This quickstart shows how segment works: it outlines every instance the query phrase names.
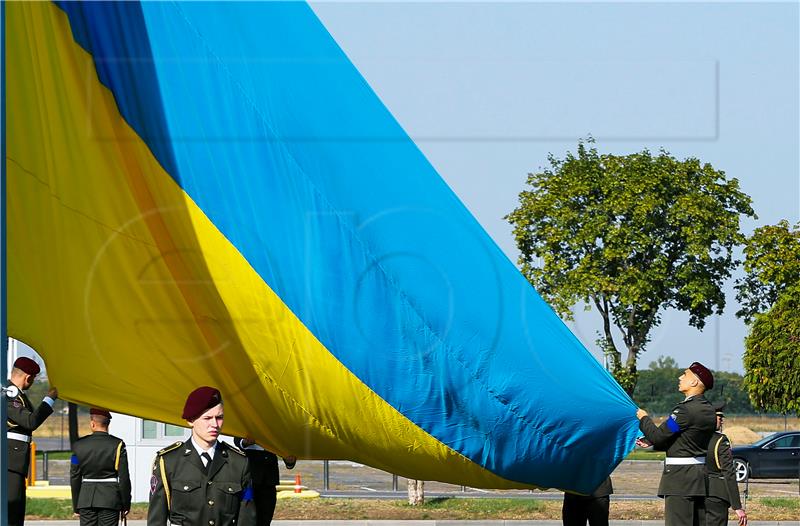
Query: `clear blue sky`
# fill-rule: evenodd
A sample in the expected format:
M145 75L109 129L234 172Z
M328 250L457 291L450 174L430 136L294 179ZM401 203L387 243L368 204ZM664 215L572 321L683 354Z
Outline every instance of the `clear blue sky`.
M527 174L545 165L548 151L560 156L575 146L578 138L593 134L600 150L621 154L663 147L678 157L695 156L739 179L745 192L753 198L758 220L743 223L744 231L785 218L794 223L800 219L800 11L797 2L754 4L734 2L671 4L648 2L586 3L493 3L313 2L313 8L380 97L509 258L516 261L517 253L509 225L501 218L515 207ZM719 321L711 320L703 333L689 327L685 314L667 311L639 365L645 367L660 355L671 355L684 365L697 358L715 368L741 372L745 325L732 315L738 308L730 285L727 310ZM572 330L597 354L593 343L600 326L597 312L579 313Z

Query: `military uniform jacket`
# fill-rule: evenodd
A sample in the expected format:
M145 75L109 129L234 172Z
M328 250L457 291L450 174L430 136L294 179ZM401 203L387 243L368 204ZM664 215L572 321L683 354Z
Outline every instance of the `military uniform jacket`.
M42 402L35 410L28 398L21 389L17 397L7 399L7 431L31 437L34 430L42 424L53 411L52 407L48 403ZM30 441L27 442L8 438L8 470L27 476L30 457Z
M279 483L279 473L278 458L276 454L264 449L248 449L242 446L242 438L234 438L234 444L241 450L243 450L247 457L249 462L251 477L254 487L260 487L277 486Z
M727 436L719 432L715 432L709 444L706 459L706 464L709 482L709 489L708 496L716 497L725 501L735 510L742 508L738 486L736 480L730 441Z
M709 442L716 429L716 418L714 409L703 395L688 398L677 405L669 416L660 426L656 426L649 416L642 417L639 428L653 445L655 450L666 451L667 458L698 458L705 457ZM658 491L659 496L675 495L684 496L705 496L707 492L707 482L705 460L699 464L677 465L665 463Z
M190 439L159 451L154 462L147 522L148 526L165 526L168 520L172 525L196 526L256 526L256 512L252 497L251 478L247 459L243 453L223 442L219 442L207 473L202 461Z
M118 510L129 510L131 502L131 487L126 449L123 441L105 432L96 431L92 434L81 438L74 443L70 469L70 479L73 507L76 512L85 508L102 508Z

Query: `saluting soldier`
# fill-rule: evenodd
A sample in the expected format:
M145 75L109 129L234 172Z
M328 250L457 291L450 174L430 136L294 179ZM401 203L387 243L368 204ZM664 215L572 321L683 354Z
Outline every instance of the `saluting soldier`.
M71 461L70 478L73 507L74 511L80 514L80 526L113 526L129 512L131 503L131 487L127 456L124 441L107 433L112 416L106 409L90 408L90 426L93 434L82 437L73 444Z
M258 526L270 526L273 517L277 499L277 486L279 482L279 468L277 455L256 444L253 439L237 437L234 441L234 445L245 452L249 462L253 485L253 498L256 509L256 521ZM293 469L297 459L293 456L282 457L286 469Z
M165 526L168 522L172 525L195 526L255 526L255 506L252 501L251 477L247 459L243 452L218 440L224 420L222 396L216 388L203 386L193 391L187 398L182 416L192 429L191 438L185 442L179 442L158 452L154 461L147 524L151 526Z
M55 387L51 387L41 403L35 409L24 392L31 387L40 371L39 365L30 358L20 357L15 361L11 372L10 381L16 393L7 393L7 411L8 487L8 526L20 526L24 524L26 504L26 491L25 480L28 474L30 459L30 444L32 440L32 434L53 412L53 405L59 393Z
M709 481L709 489L706 504L706 526L725 526L728 522L728 507L733 508L740 526L747 526L747 516L741 502L738 485L736 479L730 442L727 436L721 432L724 419L724 403L715 404L717 430L713 435L708 447L706 459L706 465Z
M715 429L715 410L704 396L705 390L713 388L713 374L699 362L693 362L679 378L678 389L686 398L677 405L669 416L660 426L656 426L644 410L638 408L639 427L648 442L638 440L637 444L647 447L652 444L655 450L667 451L658 492L659 496L665 498L665 526L691 525L698 526L705 524L705 498L707 494L707 478L705 468L707 447Z

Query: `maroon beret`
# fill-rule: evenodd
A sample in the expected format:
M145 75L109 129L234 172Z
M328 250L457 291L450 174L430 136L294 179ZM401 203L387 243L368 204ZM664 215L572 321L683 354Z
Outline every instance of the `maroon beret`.
M14 363L13 367L17 368L30 375L34 376L40 374L40 368L38 364L33 360L27 357L19 357Z
M106 417L106 418L110 419L112 418L111 414L108 410L94 407L90 409L90 415L94 415Z
M699 362L694 362L688 367L700 380L708 391L713 388L714 380L711 371Z
M183 411L182 418L188 421L193 421L209 409L214 407L222 402L222 397L220 392L215 388L207 386L203 386L198 388L191 392L187 398Z

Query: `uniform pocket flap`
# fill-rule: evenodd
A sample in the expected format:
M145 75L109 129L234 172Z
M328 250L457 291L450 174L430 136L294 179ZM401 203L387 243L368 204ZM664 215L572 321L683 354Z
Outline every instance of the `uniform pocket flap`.
M242 486L240 483L226 482L217 482L217 488L227 494L239 494L242 490Z
M195 481L172 481L172 490L176 492L190 492L195 490L201 487L201 484Z

